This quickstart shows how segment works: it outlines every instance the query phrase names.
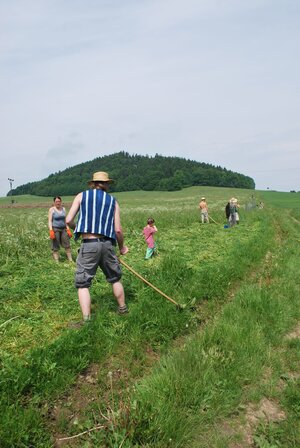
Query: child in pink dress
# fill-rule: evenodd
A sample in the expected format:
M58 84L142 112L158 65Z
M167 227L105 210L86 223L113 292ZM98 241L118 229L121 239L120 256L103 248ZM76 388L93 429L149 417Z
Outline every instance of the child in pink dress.
M147 226L143 228L143 234L148 247L146 252L145 259L149 259L153 256L156 249L156 246L154 240L154 235L157 231L157 229L154 223L155 223L154 219L152 218L148 218L147 222Z

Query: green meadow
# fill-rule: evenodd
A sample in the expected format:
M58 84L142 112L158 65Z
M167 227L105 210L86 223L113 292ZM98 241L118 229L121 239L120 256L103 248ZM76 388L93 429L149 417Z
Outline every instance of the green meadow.
M179 308L123 267L123 282L130 313L119 317L111 289L99 270L91 289L93 319L87 324L78 328L81 315L74 283L75 263L69 263L61 250L59 264L52 261L47 224L48 209L52 204L52 198L21 196L0 199L0 304L1 369L0 384L0 446L4 448L97 447L128 448L133 447L162 448L166 447L219 448L253 447L262 448L295 448L300 446L300 396L299 392L300 328L299 276L300 260L300 194L210 187L193 187L176 192L132 192L115 194L121 206L121 219L129 252L123 259L136 272L183 307ZM141 232L149 216L154 217L158 230L156 237L159 255L148 261L144 260L146 248ZM224 208L231 196L238 198L240 205L240 224L230 229L223 227L226 223ZM210 224L200 224L198 205L201 196L206 196L209 207ZM71 242L74 261L81 242ZM73 198L63 197L64 207L69 208ZM265 204L262 210L256 206L261 200Z

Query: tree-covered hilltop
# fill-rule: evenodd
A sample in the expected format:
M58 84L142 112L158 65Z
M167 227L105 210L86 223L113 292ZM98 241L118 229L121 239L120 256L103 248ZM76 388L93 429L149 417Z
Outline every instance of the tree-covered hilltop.
M121 152L98 158L66 169L53 174L42 180L21 185L12 191L13 196L27 194L43 196L68 195L74 195L87 188L87 181L91 179L93 173L97 171L106 171L115 181L112 185L111 191L156 190L165 190L170 191L179 190L185 187L202 185L254 189L255 185L253 178L225 169L221 167L177 157L167 157L156 154L154 157L137 155L131 155L125 152Z

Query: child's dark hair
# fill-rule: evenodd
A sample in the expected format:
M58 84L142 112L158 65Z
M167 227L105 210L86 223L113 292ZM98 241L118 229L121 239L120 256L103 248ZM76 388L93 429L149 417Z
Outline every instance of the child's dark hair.
M152 218L148 218L147 221L148 226L149 225L154 224L155 220Z
M60 196L55 196L53 199L54 202L57 198L58 199L61 201L62 200Z

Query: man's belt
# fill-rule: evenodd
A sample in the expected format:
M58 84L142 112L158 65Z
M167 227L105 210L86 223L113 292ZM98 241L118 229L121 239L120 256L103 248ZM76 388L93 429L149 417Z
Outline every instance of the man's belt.
M82 239L83 244L84 243L101 242L109 241L113 242L113 239L105 236L101 236L103 237L93 238L88 238L90 239L86 238Z

